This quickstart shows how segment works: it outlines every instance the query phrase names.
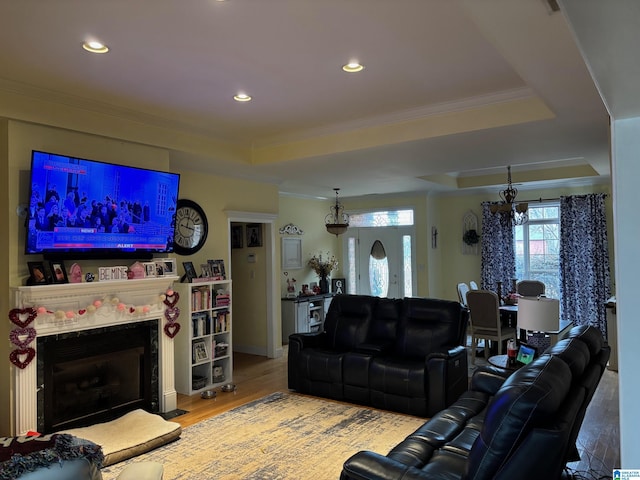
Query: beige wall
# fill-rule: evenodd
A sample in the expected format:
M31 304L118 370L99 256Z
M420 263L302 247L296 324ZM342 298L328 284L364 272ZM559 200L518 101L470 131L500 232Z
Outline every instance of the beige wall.
M208 259L224 258L229 273L234 281L234 341L245 350L265 349L267 333L267 314L266 310L269 273L264 262L267 252L257 249L257 264L246 264L246 248L233 253L232 263L229 243L227 211L277 214L274 269L279 279L279 287L271 300L278 305L281 294L285 293L286 279L280 268L280 238L277 229L291 222L303 230L303 268L288 272L298 281L297 286L319 280L305 264L312 254L329 252L341 258L341 241L327 233L323 224L333 199L323 201L278 195L277 186L218 176L191 170L182 163L172 163L171 150L125 140L18 121L0 119L0 164L5 208L0 210L5 232L0 241L0 304L6 313L12 306L8 286L23 285L28 275L26 262L31 259L23 254L25 236L24 219L15 214L19 204L27 204L31 149L37 149L99 160L181 173L180 197L194 200L204 208L210 227L207 241L203 249L189 257L177 256L179 272L183 272L181 261L192 261L197 268ZM412 207L415 212L416 230L417 296L457 299L455 286L459 281L480 280L480 256L462 255L462 217L469 208L480 217L481 201L498 199L496 195L431 196L424 194L342 198L347 212L384 208ZM14 367L6 360L0 368L0 436L11 432L11 374ZM522 198L554 197L600 191L608 192L608 187L602 186L597 188L563 189L521 192ZM431 226L438 228L438 247L431 248ZM8 358L9 346L7 341L0 343L0 358ZM0 328L0 337L8 338L9 322L4 322ZM94 261L81 264L86 271L100 264ZM608 213L611 220L611 199L607 198ZM344 275L340 266L336 274Z
M167 149L30 123L1 120L0 125L0 165L2 169L5 201L0 218L5 226L6 235L1 235L2 257L0 263L2 287L0 297L2 308L6 312L13 307L8 287L23 285L28 276L27 261L40 260L40 256L27 256L23 254L25 235L24 220L16 214L17 206L28 203L30 158L33 149L65 154L103 161L176 172L181 174L181 184L180 197L194 200L202 206L209 220L209 234L205 246L197 253L188 257L177 256L179 272L183 273L181 261L191 261L197 266L209 259L225 259L226 266L230 264L227 214L224 210L276 213L278 209L278 195L276 186L214 176L197 172L181 171L171 166L171 153ZM11 408L11 376L14 367L7 361L3 361L0 365L0 435L7 435L12 431ZM94 271L99 265L122 264L122 260L79 262L85 271ZM9 354L9 343L0 341L0 358L7 359ZM266 310L262 308L251 318L266 325ZM0 322L0 337L8 338L9 322ZM261 283L255 290L265 296L266 282L264 276Z
M417 296L421 296L457 300L456 283L474 280L480 285L481 263L481 255L466 255L462 253L463 217L470 210L478 216L479 234L482 230L482 202L498 200L497 190L495 195L487 194L434 196L425 194L372 196L341 199L346 211L351 212L366 211L381 208L414 208L416 231ZM316 230L313 234L322 234L321 221L317 220L329 211L314 209L313 201L302 202L298 199L281 197L280 206L280 219L285 219L283 212L287 209L289 218L298 218L303 225L311 224ZM609 193L609 185L533 190L522 191L519 196L523 199L558 198L563 195L577 195L591 193ZM609 234L611 240L613 233L612 208L611 196L606 199ZM433 249L431 234L434 225L438 232L437 247ZM612 274L613 279L613 242L610 240L610 251Z
M480 285L481 261L480 255L462 255L463 216L468 210L472 210L478 217L480 232L482 231L482 219L481 202L486 201L492 201L497 200L497 195L489 195L445 196L438 198L440 214L438 248L441 252L440 256L442 264L441 272L437 285L433 285L433 289L438 291L436 297L448 299L457 299L456 283L474 280ZM577 195L591 193L609 193L609 185L599 186L520 191L518 197L524 200L554 198L569 195ZM606 199L612 277L613 279L613 236L612 203L610 194Z
M302 284L318 283L319 279L315 273L307 264L308 260L315 254L324 254L328 252L340 260L339 242L334 235L329 234L324 226L324 218L329 212L329 208L333 201L309 199L281 195L279 199L279 214L276 226L278 230L291 222L304 232L302 236L302 260L303 268L288 270L288 277L296 279L297 291L301 289ZM286 294L286 277L282 271L280 278L280 290L283 296ZM332 272L332 276L342 276L342 266L339 262L338 271ZM286 235L279 235L277 249L281 253L281 238ZM281 262L278 266L281 270Z

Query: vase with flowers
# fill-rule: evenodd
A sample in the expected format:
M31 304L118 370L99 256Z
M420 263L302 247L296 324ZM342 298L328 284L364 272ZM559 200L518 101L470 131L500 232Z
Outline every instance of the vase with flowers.
M320 288L320 293L329 293L329 286L328 277L333 270L337 268L338 262L334 256L327 253L325 257L321 254L312 256L308 263L308 264L320 278L319 284Z

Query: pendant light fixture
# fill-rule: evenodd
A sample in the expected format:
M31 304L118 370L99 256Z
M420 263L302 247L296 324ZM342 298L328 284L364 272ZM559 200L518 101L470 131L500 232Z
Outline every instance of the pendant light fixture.
M491 205L490 209L492 213L501 215L501 219L506 223L512 226L523 225L528 221L528 203L516 203L516 198L519 191L512 185L511 168L512 167L508 166L508 181L507 188L499 192L502 202L497 204Z
M325 218L325 226L328 232L337 236L346 232L349 226L349 215L344 212L344 207L339 201L338 196L339 188L334 188L336 196L335 200L335 204L330 207L330 213Z

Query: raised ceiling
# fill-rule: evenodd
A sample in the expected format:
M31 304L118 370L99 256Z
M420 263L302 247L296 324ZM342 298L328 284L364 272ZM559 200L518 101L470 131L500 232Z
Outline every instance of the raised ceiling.
M0 31L0 92L99 113L160 131L135 140L171 149L171 161L194 169L276 183L282 192L331 198L333 187L342 187L342 196L423 191L470 191L504 183L507 165L513 165L514 180L528 187L609 182L608 117L561 12L553 14L545 0L109 0L68 0L44 2L40 0L1 0L0 11L3 27ZM94 38L107 43L111 52L101 55L89 54L80 47L83 41ZM0 107L0 115L31 121L42 121L35 112ZM340 66L355 58L367 67L357 75L343 72ZM253 96L252 102L236 103L232 97L240 90ZM64 118L49 116L45 122L70 129ZM126 139L126 132L101 132Z

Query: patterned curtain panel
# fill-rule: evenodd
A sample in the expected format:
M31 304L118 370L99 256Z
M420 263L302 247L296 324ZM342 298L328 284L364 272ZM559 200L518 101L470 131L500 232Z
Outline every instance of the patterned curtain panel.
M505 222L501 214L492 214L489 207L496 202L483 202L482 207L481 263L481 283L483 289L496 291L498 281L502 281L502 296L510 290L512 280L515 276L514 230L510 223Z
M591 195L560 197L560 262L561 308L563 319L572 321L577 325L586 324L598 327L606 338L606 314L605 305L610 295L610 277L608 247L604 194L589 194Z

